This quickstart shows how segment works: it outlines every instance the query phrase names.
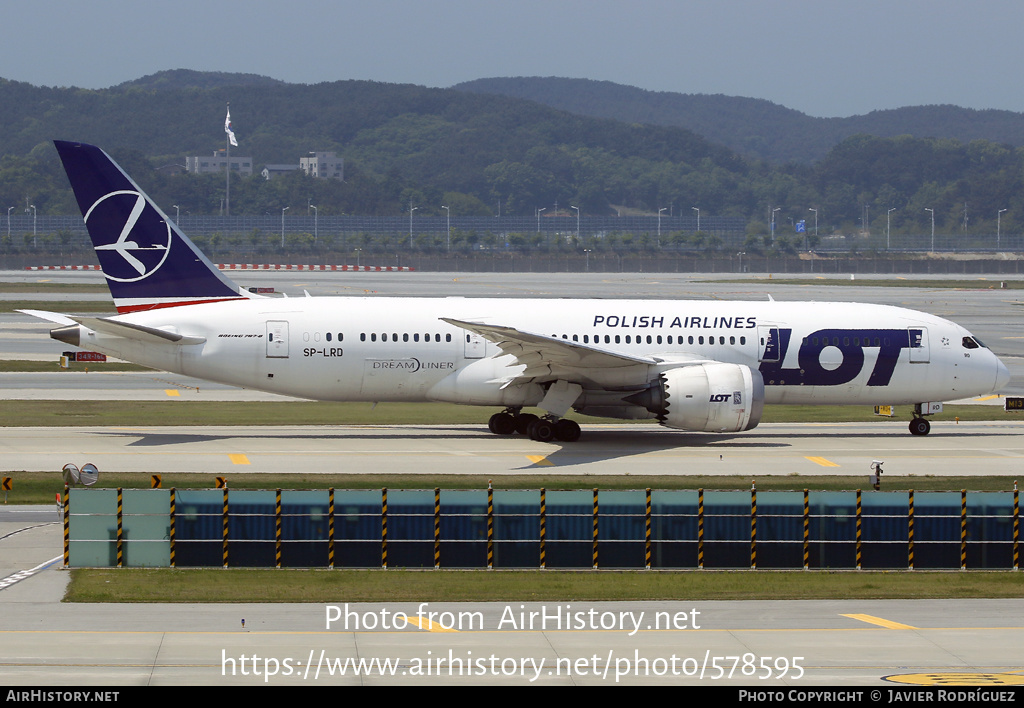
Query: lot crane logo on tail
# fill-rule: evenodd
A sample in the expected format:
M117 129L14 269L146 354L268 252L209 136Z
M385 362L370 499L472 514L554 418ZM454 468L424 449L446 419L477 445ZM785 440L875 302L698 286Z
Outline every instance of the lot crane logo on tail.
M165 262L170 251L172 237L170 226L154 209L148 208L145 198L140 192L131 190L117 190L100 197L89 209L83 217L88 227L92 218L102 226L101 233L110 234L117 232L116 223L123 221L117 240L111 243L97 243L95 247L106 277L117 282L127 283L140 281L155 273ZM146 244L146 240L152 241L154 236L162 237L163 242ZM115 258L112 253L116 254L121 258ZM140 219L144 223L139 226Z
M246 299L252 297L222 275L217 269L122 169L104 152L95 146L64 141L54 142L67 174L118 311L122 313L223 300Z

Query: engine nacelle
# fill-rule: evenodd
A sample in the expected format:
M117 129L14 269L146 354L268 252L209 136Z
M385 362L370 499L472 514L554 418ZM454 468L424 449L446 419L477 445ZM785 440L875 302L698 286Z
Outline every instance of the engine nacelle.
M760 372L743 365L723 363L711 363L671 369L663 372L654 387L646 392L640 400L635 396L630 399L644 406L657 415L663 425L677 429L712 432L735 432L755 428L760 421L764 403L764 384Z

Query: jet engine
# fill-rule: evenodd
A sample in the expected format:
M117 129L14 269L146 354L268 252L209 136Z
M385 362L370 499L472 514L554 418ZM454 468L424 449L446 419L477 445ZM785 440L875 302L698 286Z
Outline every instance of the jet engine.
M680 429L711 432L735 432L755 428L760 421L764 403L764 384L760 372L743 365L723 363L710 363L670 369L662 373L652 387L626 399L653 412L664 426Z

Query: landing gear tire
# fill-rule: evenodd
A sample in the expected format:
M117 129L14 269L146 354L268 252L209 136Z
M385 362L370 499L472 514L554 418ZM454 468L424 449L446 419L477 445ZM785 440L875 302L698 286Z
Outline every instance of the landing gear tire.
M528 435L529 425L538 419L538 416L534 414L528 413L526 414L521 414L515 417L515 431L522 435Z
M490 417L488 425L490 431L495 434L500 435L509 435L516 431L516 420L511 414L504 412L494 414Z
M542 418L538 418L530 423L528 429L528 435L533 440L541 442L549 442L555 438L555 424L551 421Z
M930 431L930 422L924 418L917 417L910 422L909 427L911 434L919 436L927 435Z
M567 419L561 419L555 425L555 435L560 441L567 442L574 442L578 440L581 434L581 430L579 425L575 421Z

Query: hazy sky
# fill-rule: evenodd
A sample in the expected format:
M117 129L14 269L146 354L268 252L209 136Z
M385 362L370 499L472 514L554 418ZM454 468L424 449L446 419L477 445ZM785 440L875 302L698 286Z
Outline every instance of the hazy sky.
M299 84L354 78L445 87L471 79L500 76L557 76L606 80L656 91L723 94L762 98L816 116L845 116L900 106L947 103L978 109L995 108L1024 111L1024 96L1016 73L1024 63L1024 3L1019 0L629 0L384 0L353 2L339 0L178 0L40 0L36 2L5 2L0 10L0 77L47 86L106 87L162 70L180 68L260 74Z

